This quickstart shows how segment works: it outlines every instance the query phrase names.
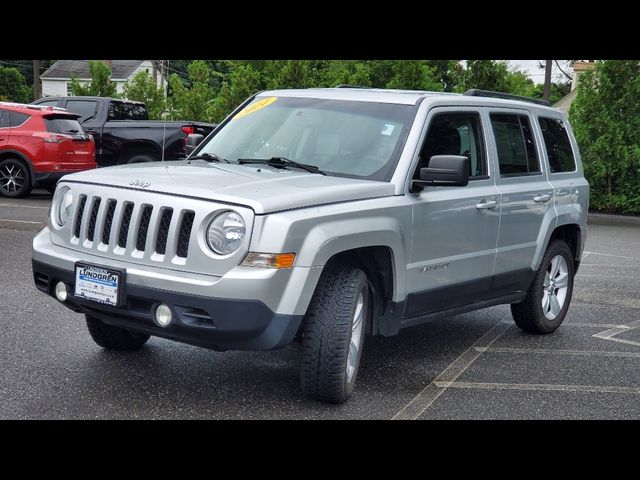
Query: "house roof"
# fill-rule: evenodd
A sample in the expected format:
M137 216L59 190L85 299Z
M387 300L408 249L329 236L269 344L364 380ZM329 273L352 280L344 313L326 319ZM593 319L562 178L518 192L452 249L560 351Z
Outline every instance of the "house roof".
M91 78L89 70L89 60L58 60L42 74L42 78L58 78L65 79L70 78L74 75L81 79L87 79ZM144 60L112 60L111 68L112 72L111 78L116 80L121 79L128 79Z

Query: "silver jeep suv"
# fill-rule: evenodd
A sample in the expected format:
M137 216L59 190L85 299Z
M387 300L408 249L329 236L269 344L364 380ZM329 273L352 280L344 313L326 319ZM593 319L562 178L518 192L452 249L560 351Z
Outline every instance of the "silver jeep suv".
M352 394L366 334L390 336L435 317L509 303L517 326L531 333L554 332L566 316L585 241L589 190L575 140L565 115L537 100L475 90L462 94L346 88L267 91L253 96L235 110L185 160L120 166L67 175L57 185L48 226L33 239L33 273L36 286L74 311L85 314L89 332L98 345L113 350L137 350L153 335L212 349L277 350L295 341L302 343L301 389L311 398L341 403Z

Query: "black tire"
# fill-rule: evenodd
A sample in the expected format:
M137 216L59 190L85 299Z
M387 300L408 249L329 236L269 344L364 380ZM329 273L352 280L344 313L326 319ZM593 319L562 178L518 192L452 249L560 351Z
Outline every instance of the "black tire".
M28 195L32 189L32 181L29 168L22 160L14 158L9 158L4 160L0 161L0 196L11 198L19 198ZM19 187L16 186L16 181L21 182Z
M575 273L572 253L569 247L564 241L555 239L549 244L524 301L520 303L511 305L512 315L517 326L527 332L539 334L546 334L554 332L562 323L567 313L571 300ZM558 255L563 256L568 269L567 290L565 299L559 314L554 319L548 319L544 312L542 304L544 293L545 275L551 267L552 259Z
M109 325L96 318L86 315L86 322L90 334L95 343L104 348L109 350L124 351L132 351L140 349L148 340L151 336L141 333L134 332Z
M156 160L149 154L145 153L134 153L128 158L126 164L143 163L152 162Z
M301 373L301 384L304 394L313 399L333 403L342 403L353 393L364 342L364 333L370 313L371 299L366 274L360 269L344 266L337 266L324 271L312 298L303 323L303 357ZM361 293L363 297L361 324L359 330L359 347L353 373L349 381L347 374L347 362L352 334L353 320Z

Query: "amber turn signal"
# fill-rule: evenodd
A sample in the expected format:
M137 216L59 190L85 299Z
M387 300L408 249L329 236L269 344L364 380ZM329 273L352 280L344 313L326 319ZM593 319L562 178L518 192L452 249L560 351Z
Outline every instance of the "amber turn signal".
M250 252L241 265L245 266L284 269L292 268L295 260L295 253L279 253L275 254L265 253Z

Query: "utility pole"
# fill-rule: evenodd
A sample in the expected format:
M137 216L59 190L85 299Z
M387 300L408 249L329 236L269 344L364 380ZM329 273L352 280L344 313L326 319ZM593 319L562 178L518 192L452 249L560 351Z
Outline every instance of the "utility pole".
M152 60L152 76L154 84L154 86L158 87L157 86L157 65L158 61L156 60Z
M40 99L42 95L41 87L40 72L40 60L33 60L33 88L34 100Z
M545 78L543 96L543 100L549 100L550 97L551 79L553 60L546 60L545 71Z

